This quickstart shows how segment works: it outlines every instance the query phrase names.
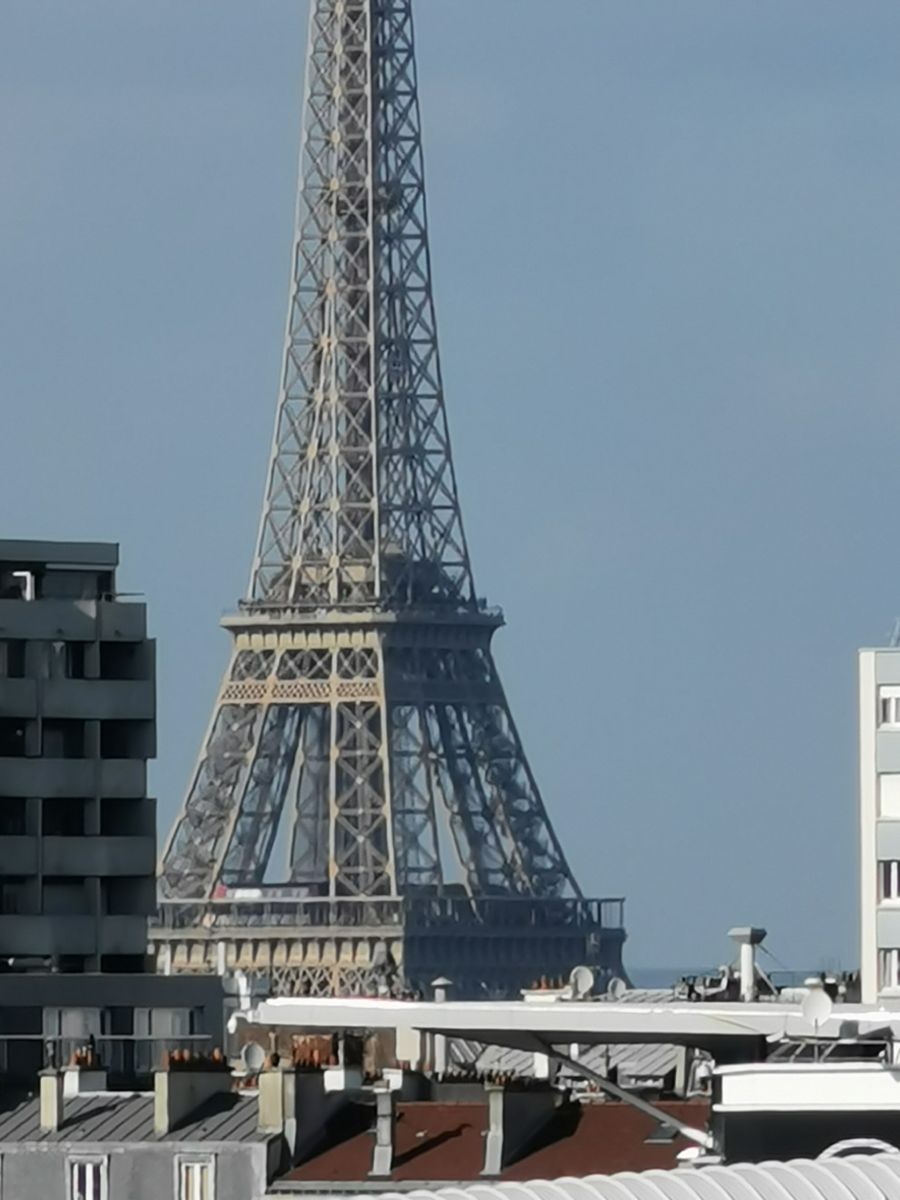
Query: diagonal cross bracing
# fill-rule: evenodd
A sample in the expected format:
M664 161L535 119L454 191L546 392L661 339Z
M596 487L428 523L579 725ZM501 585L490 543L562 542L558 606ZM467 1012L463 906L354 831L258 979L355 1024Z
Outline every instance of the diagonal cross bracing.
M579 895L525 757L491 653L491 640L502 619L477 601L460 511L445 409L433 300L411 0L311 0L299 195L282 377L261 523L247 599L225 623L233 638L232 653L187 795L162 857L161 884L164 897L199 901L266 882L274 850L283 841L288 861L280 880L303 896L384 903L410 896L455 896L547 899Z

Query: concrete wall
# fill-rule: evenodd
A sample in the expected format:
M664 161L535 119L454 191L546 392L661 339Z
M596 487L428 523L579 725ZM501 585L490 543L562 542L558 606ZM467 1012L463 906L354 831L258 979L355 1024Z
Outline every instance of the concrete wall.
M69 1200L67 1189L67 1160L72 1156L108 1156L109 1200L122 1196L132 1200L177 1200L176 1179L177 1160L181 1157L215 1158L216 1200L262 1200L266 1193L267 1146L265 1142L224 1144L220 1143L171 1143L122 1145L79 1143L1 1144L4 1200Z

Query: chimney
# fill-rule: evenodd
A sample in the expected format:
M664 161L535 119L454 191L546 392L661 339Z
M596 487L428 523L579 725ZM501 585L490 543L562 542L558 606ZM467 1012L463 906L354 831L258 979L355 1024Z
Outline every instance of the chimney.
M443 1076L447 1069L447 1039L445 1035L437 1033L433 1036L432 1056L433 1068L436 1076ZM431 986L434 990L434 1003L443 1003L447 1002L447 991L452 985L452 980L442 976L433 981Z
M495 1176L521 1156L525 1149L545 1128L562 1102L561 1094L548 1086L537 1086L524 1090L511 1089L502 1085L488 1084L485 1088L488 1105L488 1126L482 1176Z
M740 948L740 978L741 1000L745 1002L751 1002L757 998L755 951L755 947L763 942L767 933L765 929L750 927L736 927L729 930L729 936Z
M286 1121L295 1114L295 1071L276 1068L261 1072L258 1079L259 1130L266 1132L281 1133L285 1131Z
M62 1126L64 1118L63 1077L55 1068L48 1068L40 1072L40 1129L47 1132L59 1130Z
M65 1099L75 1098L80 1095L107 1091L108 1084L108 1074L104 1068L95 1068L73 1065L65 1068L63 1075L63 1091Z
M395 1094L385 1082L378 1082L374 1088L376 1103L376 1117L375 1142L370 1177L389 1177L393 1167L394 1143L394 1133L396 1117Z
M165 1137L183 1123L214 1095L232 1091L232 1077L228 1069L213 1069L211 1065L209 1069L193 1066L189 1069L160 1069L154 1072L154 1129L157 1136Z

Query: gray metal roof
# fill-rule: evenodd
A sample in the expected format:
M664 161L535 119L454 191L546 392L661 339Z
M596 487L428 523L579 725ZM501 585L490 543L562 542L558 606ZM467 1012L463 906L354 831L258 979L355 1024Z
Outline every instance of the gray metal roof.
M579 1059L587 1068L606 1075L612 1069L625 1069L631 1074L654 1078L665 1075L675 1068L680 1051L678 1047L656 1044L615 1044L610 1046L600 1045L590 1046L582 1052ZM534 1057L531 1052L495 1046L485 1047L472 1065L480 1072L496 1072L530 1078L534 1073ZM565 1066L562 1075L576 1077L578 1073ZM472 1060L453 1059L467 1064Z
M448 1043L448 1055L450 1062L458 1066L473 1066L486 1048L480 1043L460 1038L449 1038Z
M631 988L614 997L606 993L596 998L599 1003L638 1004L661 1004L669 1002L674 1002L676 998L674 988Z
M711 1166L697 1169L657 1170L554 1180L491 1184L381 1194L380 1200L443 1200L774 1200L898 1200L900 1196L900 1153L813 1161L803 1160L755 1165Z
M146 1093L94 1093L66 1101L63 1126L57 1131L43 1131L40 1127L38 1098L31 1097L5 1109L0 1097L0 1143L97 1142L222 1142L267 1140L268 1136L258 1131L258 1109L256 1098L232 1093L214 1096L196 1111L191 1119L164 1137L158 1137L154 1131L154 1098Z
M675 1067L678 1050L674 1046L635 1044L588 1047L581 1057L586 1066L603 1073L615 1067L626 1065L632 1073L653 1077L666 1074ZM449 1060L457 1066L471 1066L482 1072L495 1071L530 1077L533 1073L533 1056L531 1052L481 1044L461 1037L451 1037L448 1041ZM676 999L672 988L631 988L617 997L615 1003L663 1005ZM604 995L596 998L600 1002L614 1002L612 997ZM567 1068L563 1073L570 1074Z

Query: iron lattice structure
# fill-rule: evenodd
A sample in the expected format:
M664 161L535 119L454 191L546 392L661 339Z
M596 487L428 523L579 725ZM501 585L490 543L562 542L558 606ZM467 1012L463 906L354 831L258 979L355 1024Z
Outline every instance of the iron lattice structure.
M311 0L299 195L283 373L262 519L247 598L224 623L233 635L233 652L186 799L164 851L160 870L165 919L154 936L175 943L183 967L209 968L212 941L225 941L229 961L271 973L285 990L304 985L318 991L365 985L379 954L410 969L410 938L439 927L467 938L498 923L485 915L485 901L520 901L502 910L513 939L568 926L595 960L606 952L599 915L587 913L527 762L491 653L491 638L503 619L477 599L457 494L444 401L433 300L411 0ZM264 883L282 822L289 821L287 883L276 891ZM507 984L531 952L522 944L505 965Z

